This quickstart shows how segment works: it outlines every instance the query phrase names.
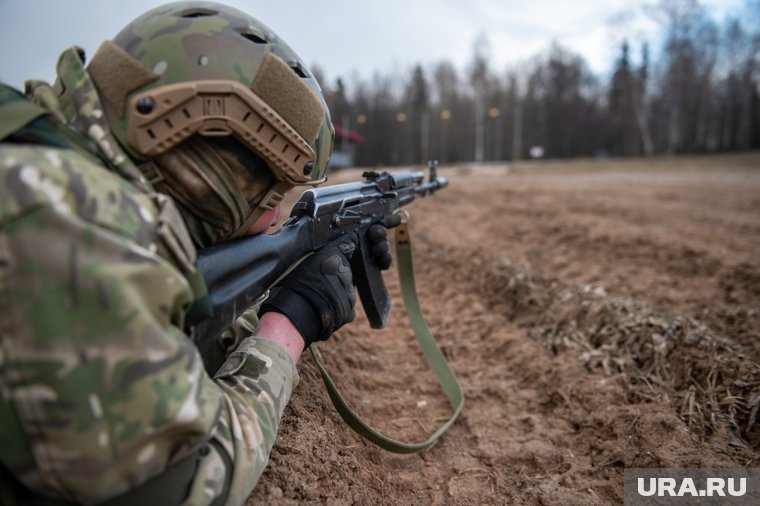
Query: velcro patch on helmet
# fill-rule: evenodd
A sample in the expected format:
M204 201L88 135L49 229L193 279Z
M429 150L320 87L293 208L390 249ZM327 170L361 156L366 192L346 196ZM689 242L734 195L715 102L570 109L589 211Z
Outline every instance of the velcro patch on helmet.
M324 107L314 93L284 61L271 53L267 53L251 85L251 90L269 105L299 133L307 142L312 143L316 138L325 113Z
M148 69L140 62L132 57L128 53L111 41L104 41L89 64L87 70L96 86L100 95L104 97L114 106L120 117L124 115L127 96L133 91L153 81L157 80L160 76Z

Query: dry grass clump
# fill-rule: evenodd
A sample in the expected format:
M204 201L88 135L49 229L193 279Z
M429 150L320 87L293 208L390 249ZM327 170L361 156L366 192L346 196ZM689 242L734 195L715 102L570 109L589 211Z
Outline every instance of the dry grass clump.
M664 402L673 406L692 430L701 435L729 430L755 449L760 448L760 427L757 422L760 405L760 366L743 354L741 347L729 338L717 335L708 327L692 317L681 315L673 316L658 314L645 302L609 296L602 287L559 287L553 282L537 278L528 268L517 268L508 262L503 262L484 280L483 289L491 301L510 317L529 327L531 336L541 341L554 354L577 351L580 359L589 370L625 375L631 387L630 402Z

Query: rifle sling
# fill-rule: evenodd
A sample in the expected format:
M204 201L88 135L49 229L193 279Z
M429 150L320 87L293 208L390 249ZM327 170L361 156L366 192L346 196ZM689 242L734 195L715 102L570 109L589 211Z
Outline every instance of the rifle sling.
M397 265L404 304L408 319L427 362L448 399L453 409L451 417L423 442L403 442L384 435L372 427L354 411L343 397L327 371L315 346L310 347L311 354L321 374L329 395L337 411L348 425L359 434L378 446L391 452L405 454L418 452L429 447L437 441L439 437L449 429L461 412L464 402L464 395L456 377L438 346L425 321L419 303L414 278L411 243L408 224L404 222L395 229Z

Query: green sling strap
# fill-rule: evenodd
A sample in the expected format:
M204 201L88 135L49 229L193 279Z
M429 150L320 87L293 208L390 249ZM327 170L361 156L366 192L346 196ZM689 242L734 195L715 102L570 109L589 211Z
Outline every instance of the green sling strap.
M404 222L395 229L397 265L404 304L409 321L427 362L448 399L453 409L451 417L423 442L405 442L396 440L384 435L373 428L352 409L340 393L321 360L319 353L314 346L310 347L311 354L320 371L330 397L337 411L348 425L358 433L381 448L392 452L405 454L418 452L429 447L437 441L440 436L448 430L458 417L464 405L464 395L456 377L439 348L424 319L419 303L414 278L411 241L408 224Z

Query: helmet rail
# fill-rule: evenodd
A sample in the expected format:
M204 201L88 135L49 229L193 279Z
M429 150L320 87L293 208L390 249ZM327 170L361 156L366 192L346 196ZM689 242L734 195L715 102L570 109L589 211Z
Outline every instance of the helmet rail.
M240 83L222 80L180 82L151 89L133 96L127 109L128 121L127 138L131 147L141 156L154 157L172 148L194 134L211 137L232 135L270 162L270 167L276 179L296 185L307 183L312 184L310 177L314 167L315 153L307 141L286 122L283 118L252 91Z

